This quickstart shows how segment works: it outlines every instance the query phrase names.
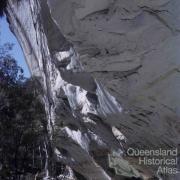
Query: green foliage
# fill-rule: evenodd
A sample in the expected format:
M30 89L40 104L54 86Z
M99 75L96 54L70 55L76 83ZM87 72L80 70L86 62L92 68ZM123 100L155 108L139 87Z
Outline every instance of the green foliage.
M0 81L1 83L11 85L11 86L16 84L19 83L23 82L23 80L25 80L23 73L23 72L22 68L18 66L16 60L11 56L9 52L12 50L13 46L13 44L7 43L2 46L0 46Z
M18 66L15 60L9 53L12 48L12 44L8 44L0 47L0 179L14 179L18 180L19 175L29 173L35 173L42 170L44 158L45 154L43 150L44 144L44 132L45 130L42 125L45 120L45 114L44 109L39 99L40 94L33 79L25 79L23 73L22 69Z

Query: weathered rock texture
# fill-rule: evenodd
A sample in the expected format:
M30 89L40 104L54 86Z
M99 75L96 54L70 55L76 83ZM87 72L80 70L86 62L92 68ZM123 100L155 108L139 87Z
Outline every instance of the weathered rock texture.
M47 153L47 170L46 177L53 175L51 164L56 160L66 164L70 176L75 177L71 169L77 172L87 179L97 180L122 179L122 176L116 174L109 165L107 158L109 154L118 154L120 159L124 150L129 147L152 148L170 148L177 147L180 142L180 97L179 93L180 85L180 55L179 51L180 43L180 0L75 0L23 0L19 1L13 0L8 0L7 15L11 28L21 45L32 75L37 76L42 87L44 102L47 114L47 124L50 144L48 149L52 149L55 153ZM145 176L144 168L140 166L141 172L140 174L129 164L127 169L121 173L126 176ZM145 175L150 177L155 175L155 171ZM168 177L174 179L179 177Z

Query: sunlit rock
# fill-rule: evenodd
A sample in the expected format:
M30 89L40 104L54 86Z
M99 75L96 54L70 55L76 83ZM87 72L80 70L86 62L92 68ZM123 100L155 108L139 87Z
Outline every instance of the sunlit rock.
M49 143L56 160L66 165L66 177L75 178L77 173L86 179L99 180L121 179L125 177L147 177L143 174L144 166L137 169L131 165L131 160L124 161L127 147L149 148L170 148L177 147L180 142L179 118L180 114L180 97L179 93L180 85L180 64L179 57L180 35L180 0L171 1L165 0L150 1L134 0L99 0L95 1L81 0L43 0L37 1L33 0L25 1L8 0L8 4L6 13L10 26L20 43L24 52L27 63L33 76L37 76L44 92L42 96L46 111ZM50 162L52 158L47 150L46 179L52 177L53 171ZM119 152L118 169L114 169L114 164L108 162L108 156ZM157 176L156 171L152 171L148 177Z

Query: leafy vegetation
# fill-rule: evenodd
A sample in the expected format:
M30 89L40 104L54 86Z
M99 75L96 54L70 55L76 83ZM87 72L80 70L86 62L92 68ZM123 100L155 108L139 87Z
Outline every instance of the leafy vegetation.
M44 133L43 122L45 122L45 116L44 109L40 102L39 98L39 92L34 79L26 79L23 74L23 70L17 64L16 60L9 53L12 48L12 44L6 44L0 47L0 179L6 180L7 179L13 179L18 180L21 176L29 173L34 174L41 171L44 167L45 156L44 147Z

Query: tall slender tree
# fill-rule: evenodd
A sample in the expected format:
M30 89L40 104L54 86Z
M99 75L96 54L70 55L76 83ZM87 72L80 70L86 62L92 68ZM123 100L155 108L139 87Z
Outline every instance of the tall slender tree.
M22 175L24 176L28 173L35 174L39 171L43 171L43 166L41 162L44 161L42 156L44 156L42 139L44 138L44 129L42 123L44 120L44 112L43 107L40 102L38 96L38 91L35 84L35 80L31 79L25 79L22 68L18 66L17 62L9 53L12 48L12 44L6 44L0 47L0 179L14 179L18 180Z

